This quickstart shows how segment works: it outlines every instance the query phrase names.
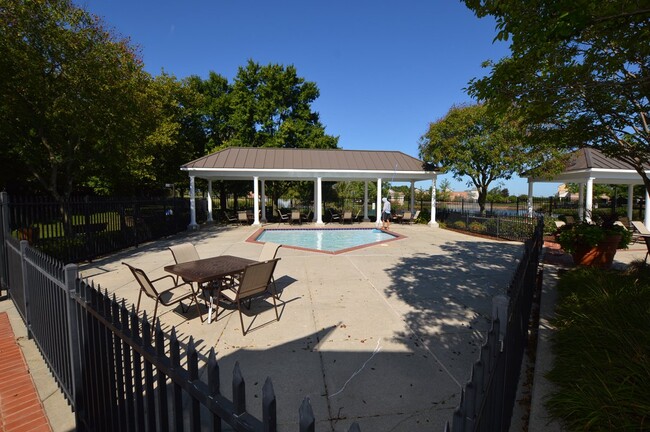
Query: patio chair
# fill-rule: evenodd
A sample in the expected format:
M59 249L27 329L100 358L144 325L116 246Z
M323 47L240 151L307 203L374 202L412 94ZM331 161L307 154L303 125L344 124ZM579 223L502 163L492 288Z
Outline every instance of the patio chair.
M353 220L360 223L361 222L363 217L362 214L362 209L358 210L357 214L355 215Z
M296 210L292 210L291 214L290 221L291 224L295 223L302 224L302 220L301 218L300 211Z
M176 264L194 261L201 259L194 245L188 242L172 246L168 248L171 252ZM178 283L178 276L176 279L176 283Z
M263 246L257 261L262 262L272 260L276 258L277 253L279 249L283 245L276 243L270 242L266 242ZM233 276L234 279L240 279L241 274ZM274 277L272 275L272 281L275 285ZM278 292L276 298L280 298L279 294Z
M238 218L229 214L225 211L223 213L225 218L228 223L233 223L238 222Z
M311 222L313 219L313 211L311 210L309 210L308 214L301 219L306 222Z
M633 242L637 242L641 238L645 240L646 236L650 236L650 232L647 228L642 221L631 221L631 223L635 231L633 234ZM647 244L647 239L646 242Z
M238 214L238 220L240 224L244 225L248 225L248 221L249 221L248 215L246 211L239 211Z
M279 258L275 259L251 264L247 266L235 287L222 289L220 295L237 305L242 329L242 334L245 336L247 332L244 326L242 307L242 302L248 301L248 310L253 299L265 297L270 294L272 299L277 321L279 321L279 316L276 303L277 291L275 287L275 283L272 278L275 267Z
M341 215L337 212L331 209L328 209L330 214L330 220L331 222L336 221L340 221L341 219Z
M399 221L401 223L409 223L409 225L412 221L412 213L409 211L405 211Z
M417 222L417 218L418 219L421 212L421 210L417 210L413 216L412 221L411 219L411 223Z
M143 293L148 297L155 301L154 312L152 318L152 335L155 328L158 304L168 307L177 303L181 303L181 308L185 314L193 302L195 304L201 321L203 321L202 315L196 294L191 284L186 282L179 284L176 283L175 279L172 275L168 275L155 279L151 280L142 269L136 268L124 262L122 264L128 267L136 280L140 286L140 290L136 310L138 314ZM162 289L157 288L155 284L166 279L173 281L172 286ZM182 301L190 298L190 303L185 310Z
M287 214L283 214L281 210L278 207L277 211L279 215L281 224L283 222L288 222L289 220L289 215Z
M629 218L626 216L621 216L617 218L625 228L629 229L631 228L631 224Z
M351 211L345 211L344 210L343 215L340 220L340 223L345 224L347 220L350 224L352 224L353 220Z

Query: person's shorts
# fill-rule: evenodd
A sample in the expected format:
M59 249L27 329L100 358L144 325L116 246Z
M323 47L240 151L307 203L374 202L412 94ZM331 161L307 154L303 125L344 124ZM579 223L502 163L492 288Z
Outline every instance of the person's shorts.
M381 220L385 222L389 222L391 214L386 212L383 212L382 215Z

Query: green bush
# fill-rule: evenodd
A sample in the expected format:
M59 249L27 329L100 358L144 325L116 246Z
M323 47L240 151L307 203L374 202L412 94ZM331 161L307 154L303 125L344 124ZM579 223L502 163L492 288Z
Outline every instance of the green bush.
M466 229L466 224L465 222L461 220L456 220L458 221L453 222L452 227L453 225L453 228L464 230Z
M634 265L625 273L587 268L580 268L563 274L558 285L559 296L554 323L556 330L552 340L555 362L548 376L557 389L548 400L547 405L550 413L556 418L562 419L569 430L575 431L594 430L625 430L636 431L647 430L650 420L650 394L647 390L650 384L650 269L642 263Z
M475 232L484 232L486 229L485 225L479 222L474 221L469 224L469 230Z

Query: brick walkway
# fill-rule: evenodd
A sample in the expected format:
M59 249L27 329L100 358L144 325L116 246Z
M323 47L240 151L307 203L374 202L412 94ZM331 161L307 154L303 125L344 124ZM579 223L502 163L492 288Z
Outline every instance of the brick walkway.
M48 420L21 350L16 341L15 336L6 312L1 312L0 318L0 432L52 431Z

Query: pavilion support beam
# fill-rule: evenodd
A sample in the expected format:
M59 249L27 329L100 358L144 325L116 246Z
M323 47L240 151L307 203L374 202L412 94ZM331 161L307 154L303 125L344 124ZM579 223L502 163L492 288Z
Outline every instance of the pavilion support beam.
M208 180L207 202L207 223L212 223L214 222L213 215L213 204L212 200L213 196L212 191L212 180Z
M438 227L439 225L436 221L436 186L437 176L432 177L431 199L431 216L430 221L428 225L431 227Z
M367 179L364 183L364 202L363 200L364 214L363 221L365 222L369 222L370 220L368 216L368 182Z
M413 181L411 181L410 186L410 193L411 191L410 198L410 211L412 215L414 214L415 210L415 182Z
M316 225L324 225L322 215L323 211L322 200L322 178L318 176L316 183L316 194L315 198L316 204Z
M648 207L650 204L650 196L648 192L647 188L644 188L645 192L645 197L644 220L644 224L646 227L650 227L650 213L648 209Z
M578 217L580 221L581 221L585 220L584 203L585 202L584 195L584 183L579 183L578 205Z
M588 177L586 185L586 190L585 203L586 215L585 219L588 223L592 221L593 203L593 187L594 177Z
M381 226L382 222L381 223L382 207L382 198L381 194L382 186L382 179L378 177L377 181L377 185L376 206L376 225L377 227Z
M253 204L254 206L253 211L254 215L253 226L260 226L259 209L259 177L254 175L253 180Z
M198 225L196 221L196 210L195 187L195 176L189 176L190 182L190 223L188 226L188 230L198 230Z
M261 220L262 224L267 222L266 213L266 204L265 185L265 181L263 178L261 181Z
M629 221L633 221L633 213L634 191L634 185L630 184L629 186L628 184L627 211L627 216ZM625 227L628 228L630 227Z
M312 209L313 213L312 222L316 223L318 220L317 212L318 192L317 181L314 181L313 197L314 197Z

